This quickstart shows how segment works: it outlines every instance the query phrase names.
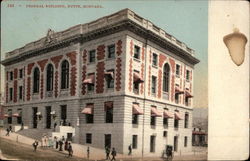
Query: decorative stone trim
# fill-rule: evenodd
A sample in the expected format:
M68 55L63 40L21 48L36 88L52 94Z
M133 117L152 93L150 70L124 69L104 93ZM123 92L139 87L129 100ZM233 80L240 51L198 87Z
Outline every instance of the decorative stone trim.
M116 61L116 91L120 91L121 89L121 73L122 67L121 69L122 63L121 65L122 59L121 58L117 58Z

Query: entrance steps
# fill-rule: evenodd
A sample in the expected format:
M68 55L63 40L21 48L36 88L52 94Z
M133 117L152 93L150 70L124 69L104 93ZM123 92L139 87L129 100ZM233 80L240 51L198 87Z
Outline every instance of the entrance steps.
M52 134L53 129L38 129L32 128L34 129L26 129L18 131L17 134L19 134L27 137L30 138L37 140L41 140L42 136L47 135L47 136L51 136Z

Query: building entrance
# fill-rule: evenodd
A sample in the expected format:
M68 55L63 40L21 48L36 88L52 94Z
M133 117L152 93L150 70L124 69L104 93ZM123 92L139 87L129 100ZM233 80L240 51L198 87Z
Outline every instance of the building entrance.
M48 106L46 108L46 128L51 128L51 108L52 107Z
M176 151L177 153L178 149L178 136L174 136L174 151Z
M105 134L105 147L109 147L107 148L111 149L111 134Z
M37 107L33 107L33 128L37 128Z

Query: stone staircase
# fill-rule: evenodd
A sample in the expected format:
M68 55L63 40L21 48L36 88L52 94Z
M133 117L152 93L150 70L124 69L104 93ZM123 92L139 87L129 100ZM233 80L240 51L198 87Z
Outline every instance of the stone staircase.
M17 134L25 136L29 138L35 139L40 141L43 135L52 136L53 129L23 129L25 130L21 130L17 132Z

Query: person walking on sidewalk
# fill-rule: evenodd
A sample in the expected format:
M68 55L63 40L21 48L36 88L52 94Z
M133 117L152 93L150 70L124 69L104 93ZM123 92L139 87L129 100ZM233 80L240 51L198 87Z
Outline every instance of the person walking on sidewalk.
M10 131L8 127L6 130L6 136L9 136Z
M38 145L38 141L36 139L33 144L33 146L34 150L33 150L35 153Z
M128 155L131 155L132 153L132 145L130 144L128 148L129 152Z
M73 149L71 143L68 143L68 149L67 149L69 154L68 157L72 157L73 153Z
M105 149L106 155L106 160L110 159L110 155L109 157L110 153L110 149L107 145Z
M112 151L111 153L112 157L111 161L115 160L113 161L117 160L115 159L116 153L116 151L114 147L113 146Z
M87 148L87 158L89 159L90 154L90 150L88 146Z

